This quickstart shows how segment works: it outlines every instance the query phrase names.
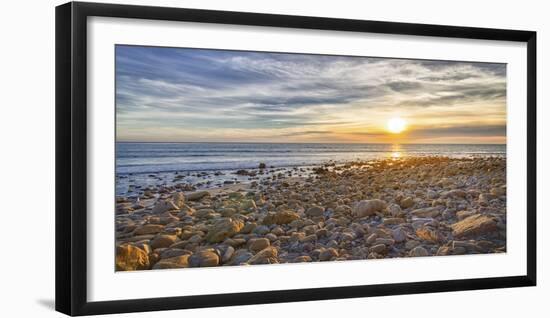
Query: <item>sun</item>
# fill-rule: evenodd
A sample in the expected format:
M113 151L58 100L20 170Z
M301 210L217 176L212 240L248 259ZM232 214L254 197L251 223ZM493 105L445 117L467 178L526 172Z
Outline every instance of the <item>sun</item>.
M391 133L396 134L403 132L407 127L407 122L403 119L399 117L395 117L390 119L389 119L386 126L387 130Z

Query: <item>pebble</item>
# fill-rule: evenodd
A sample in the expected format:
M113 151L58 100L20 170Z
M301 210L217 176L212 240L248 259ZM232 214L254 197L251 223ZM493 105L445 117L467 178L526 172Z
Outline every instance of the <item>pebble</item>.
M204 180L193 184L185 183L186 174L180 172L174 179L181 183L173 185L134 187L130 183L130 190L142 193L137 197L130 194L116 198L115 220L117 255L116 270L137 270L232 265L310 262L417 256L492 253L506 251L506 159L495 158L453 159L434 157L408 157L404 158L339 164L333 163L312 169L302 168L291 169L279 168L250 169L238 177L233 174L223 174L231 177L232 184L223 186L223 181L218 182L219 189L195 190L215 186L207 181L213 174L198 172L193 175ZM152 177L162 181L156 173Z

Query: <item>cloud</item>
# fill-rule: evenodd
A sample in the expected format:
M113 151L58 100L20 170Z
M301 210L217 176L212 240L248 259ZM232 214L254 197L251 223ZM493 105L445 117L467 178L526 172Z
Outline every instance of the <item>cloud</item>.
M428 128L424 128L413 130L410 134L411 137L423 137L446 136L506 136L506 125L467 125L465 126L447 126Z
M262 129L277 129L273 135L312 135L314 131L331 131L332 135L358 128L380 126L387 116L395 113L412 118L422 109L433 109L432 115L459 113L475 107L481 117L490 113L494 117L494 108L486 107L482 109L478 105L492 105L505 111L506 83L506 64L498 64L334 56L175 48L147 47L116 45L116 93L117 135L127 139L138 130L143 137L149 133L162 141L159 131L166 131L166 139L192 140L205 131L214 131L218 128L238 130L245 129L252 135ZM456 124L459 117L448 116L447 121ZM219 139L227 138L226 133L220 133ZM303 127L313 128L307 134Z

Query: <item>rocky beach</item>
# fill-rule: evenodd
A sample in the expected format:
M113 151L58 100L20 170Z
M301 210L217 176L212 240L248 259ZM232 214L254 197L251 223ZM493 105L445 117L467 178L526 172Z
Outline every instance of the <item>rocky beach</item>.
M337 164L332 162L317 166L274 169L261 162L256 169L234 170L235 180L217 187L207 188L204 182L197 185L178 181L184 178L175 176L170 185L132 188L132 195L116 195L116 271L123 271L220 266L352 260L493 253L506 252L506 159L502 157L485 157L451 158L439 156L423 156L347 162ZM202 173L206 180L208 173Z

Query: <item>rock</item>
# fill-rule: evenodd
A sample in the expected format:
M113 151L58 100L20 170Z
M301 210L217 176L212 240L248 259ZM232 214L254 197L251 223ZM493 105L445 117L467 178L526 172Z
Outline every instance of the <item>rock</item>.
M188 260L190 256L189 254L184 254L186 255L174 256L176 257L166 258L162 259L153 266L153 269L164 269L181 268L185 268L189 267L189 265Z
M299 229L303 227L305 224L304 220L300 219L297 219L293 221L288 224L293 228Z
M249 171L244 169L240 169L236 171L235 174L240 175L246 176L249 175Z
M301 243L303 243L316 242L317 240L317 236L315 234L311 234L311 235L306 236L301 239L300 240Z
M232 192L228 194L228 198L232 200L239 201L237 200L241 200L245 197L244 196L241 192L235 191L237 192Z
M418 246L419 244L420 246L420 242L414 240L410 240L405 243L405 248L408 250L410 250Z
M323 229L320 229L316 231L315 230L315 234L318 239L321 238L328 236L328 230L325 228L321 228Z
M130 202L123 202L125 203L120 203L116 205L116 213L117 215L122 214L129 214L133 213L133 209Z
M172 194L171 200L175 206L179 207L177 208L179 209L183 208L185 204L185 195L181 192L176 192Z
M329 261L334 258L338 257L339 255L338 251L334 248L328 248L321 251L321 253L319 255L319 260L322 261Z
M273 213L269 213L264 217L263 222L264 225L269 225L276 224L280 225L283 224L287 224L291 222L300 218L298 214L294 212L287 210L282 210L284 211L280 211Z
M247 263L252 265L257 264L271 264L278 263L278 252L276 248L272 246L270 246L260 251L255 255L251 258L249 259Z
M323 208L319 206L311 206L305 213L306 215L310 217L314 217L323 216L324 212L324 208Z
M433 242L437 242L441 241L441 237L439 233L435 230L427 227L422 227L416 230L416 235L421 239L427 241Z
M295 263L311 262L312 260L312 258L310 256L306 255L304 256L299 256L295 258L290 262Z
M435 199L439 197L439 194L437 192L430 190L429 189L426 193L426 198L431 199Z
M478 247L475 243L464 241L453 241L451 246L454 249L460 248L458 247L464 248L469 251L478 251L479 248Z
M270 241L266 238L254 238L249 240L248 245L249 250L253 252L254 253L256 253L270 246Z
M400 207L404 209L412 207L414 205L414 201L411 197L407 197L403 199L399 202Z
M451 248L448 246L441 246L437 251L436 256L441 256L450 255L451 253Z
M174 211L179 210L178 206L177 206L170 200L161 200L163 201L158 201L155 205L152 210L152 213L156 214L160 214L169 211Z
M266 164L262 162L261 162L258 167L260 169L266 169Z
M409 256L414 257L418 257L429 256L429 254L427 250L424 247L420 246L416 246L416 247L412 249L409 253Z
M190 256L188 260L190 267L207 267L218 266L220 263L220 258L218 254L214 252L214 249L204 249Z
M460 211L456 213L456 217L457 217L459 221L463 220L468 217L473 215L476 214L476 211Z
M376 244L378 245L373 245L373 246L369 248L369 252L374 253L372 252L380 254L386 250L386 245L382 244Z
M464 219L456 223L451 226L453 231L453 236L458 238L462 237L482 235L497 231L497 223L492 218L485 215L475 214Z
M277 236L280 236L285 234L285 232L283 228L279 226L276 226L272 231L271 229L271 233L272 233Z
M366 243L369 244L373 244L376 240L378 237L379 236L375 233L371 234L366 240Z
M386 208L386 202L378 199L375 199L371 200L363 200L357 203L353 209L352 210L353 215L360 218L373 215L373 214Z
M161 252L160 258L163 259L171 258L184 255L188 255L192 253L188 250L184 249L174 248L171 247Z
M429 207L427 208L423 208L414 210L409 213L412 215L418 217L429 218L433 218L439 215L440 213L440 209L436 207Z
M148 255L145 251L137 247L127 244L125 245L117 246L116 251L116 260L115 262L117 271L124 271L145 270L150 268L150 263Z
M466 197L466 192L462 190L458 189L455 189L441 193L441 197L446 198L462 198Z
M222 257L222 261L223 263L227 263L233 256L235 251L234 247L230 246L228 246L225 251Z
M496 188L491 188L490 193L495 196L501 196L506 195L506 188L500 187Z
M159 219L159 223L162 225L166 225L179 221L179 218L174 216L169 213L171 212L165 212Z
M202 235L196 234L194 235L188 239L187 243L192 243L197 244L202 242L203 240L203 239Z
M209 243L216 243L221 242L227 238L231 237L240 231L244 227L244 223L240 220L232 218L225 218L218 221L209 227L208 232L205 238Z
M231 265L236 265L245 264L250 259L254 256L254 255L247 250L241 249L235 252L230 262L228 263Z
M374 245L385 244L383 245L390 246L395 244L395 241L392 239L388 238L377 238L374 243Z
M159 233L163 230L164 226L159 224L147 224L138 228L134 231L134 235L140 235L155 234Z
M392 230L392 236L395 241L395 242L399 243L405 241L407 236L404 230L400 228L395 228L397 229Z
M255 230L257 226L258 225L254 222L249 222L251 223L246 223L242 229L241 228L240 233L245 234L249 234Z
M388 205L387 210L390 214L391 216L396 217L402 213L401 207L398 205L394 203Z
M269 233L270 230L268 226L264 225L261 225L254 228L253 233L261 235L265 235L265 234Z
M207 191L198 191L186 195L186 199L190 201L197 201L207 196L210 196L210 193Z
M158 235L150 241L152 242L150 244L152 249L154 250L158 248L165 248L170 246L171 245L176 241L177 237L176 235Z
M401 224L406 222L406 220L402 218L386 218L383 220L383 224L386 225L396 225Z
M216 211L210 208L204 208L196 211L194 215L198 218L211 218L215 215Z
M249 200L243 200L240 205L241 213L248 213L253 212L257 210L257 207L255 201L251 199L247 199Z

